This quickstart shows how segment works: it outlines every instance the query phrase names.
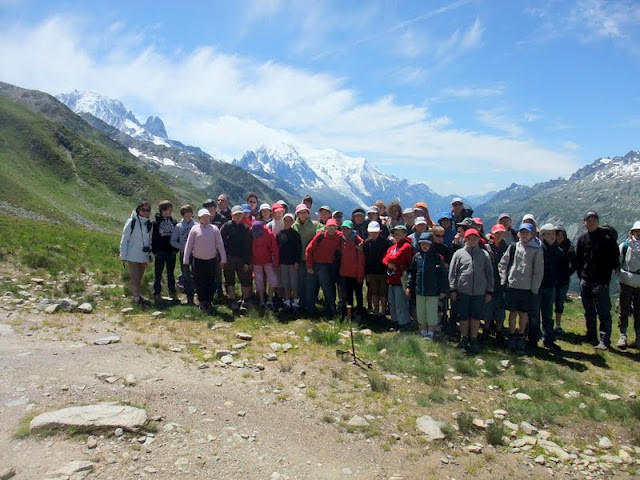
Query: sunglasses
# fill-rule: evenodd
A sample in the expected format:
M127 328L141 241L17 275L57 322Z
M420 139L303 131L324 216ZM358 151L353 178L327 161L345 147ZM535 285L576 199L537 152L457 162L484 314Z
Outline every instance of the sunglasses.
M257 204L257 201L253 200L249 200L248 203L251 204Z
M434 237L438 238L442 238L445 236L443 235L433 235Z

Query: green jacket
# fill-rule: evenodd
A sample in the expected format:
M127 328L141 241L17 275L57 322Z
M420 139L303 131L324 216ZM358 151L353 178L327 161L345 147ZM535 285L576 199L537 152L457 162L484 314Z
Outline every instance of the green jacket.
M303 225L297 218L291 228L299 233L302 242L302 246L301 261L304 266L306 259L306 253L305 251L307 246L318 232L323 230L323 226L319 222L313 221L309 218Z

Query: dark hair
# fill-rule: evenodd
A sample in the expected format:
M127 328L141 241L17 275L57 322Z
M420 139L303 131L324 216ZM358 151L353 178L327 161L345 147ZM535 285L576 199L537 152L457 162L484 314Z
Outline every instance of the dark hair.
M396 200L394 200L388 205L387 210L387 215L395 220L403 219L402 218L402 208L400 202ZM398 216L394 217L391 216L391 211L392 207L396 207L398 210Z
M143 200L139 202L139 203L136 207L135 212L136 210L136 214L139 214L141 209L144 207L148 208L150 211L151 207L150 204L147 200Z
M247 195L246 199L247 201L251 198L255 198L257 202L258 198L258 195L256 193L252 192L251 192Z
M168 200L162 200L164 201L160 201L158 205L158 210L161 212L165 211L169 209L172 209L173 207L172 203Z
M188 205L183 205L180 209L180 215L184 217L185 213L189 212L193 214L193 210L192 206L187 204Z

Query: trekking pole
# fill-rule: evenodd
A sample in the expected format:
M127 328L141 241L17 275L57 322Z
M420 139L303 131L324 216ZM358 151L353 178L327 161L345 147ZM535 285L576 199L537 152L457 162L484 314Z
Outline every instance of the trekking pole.
M347 305L347 317L349 321L351 344L352 348L347 352L339 350L335 352L341 355L347 353L351 355L353 360L352 363L358 367L363 368L362 364L371 369L373 367L372 363L365 360L360 357L356 354L354 336L353 337L352 318L352 306Z

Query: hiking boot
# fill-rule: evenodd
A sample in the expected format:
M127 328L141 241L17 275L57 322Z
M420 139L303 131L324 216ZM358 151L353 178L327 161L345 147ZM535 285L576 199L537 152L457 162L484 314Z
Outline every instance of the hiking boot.
M186 304L191 306L195 305L194 299L192 295L191 297L187 297Z
M507 340L507 348L509 352L515 353L517 348L517 338L515 334L510 334Z
M421 336L427 338L429 333L429 330L425 329L421 329L419 333L420 333Z
M467 353L471 355L476 355L478 354L480 350L477 338L471 338L468 343L468 347L466 349Z
M231 307L233 312L236 313L240 310L240 306L238 300L233 298Z
M606 351L608 350L608 346L601 340L598 344L594 346L595 349L601 351Z
M563 329L562 327L557 327L554 329L554 333L557 335L566 335L566 333Z
M628 346L627 342L627 338L626 334L621 334L618 342L617 343L617 348L622 350L626 350Z
M543 342L544 347L552 351L560 351L562 350L560 346L554 342Z
M268 310L274 310L274 303L271 301L267 301L265 305L263 306Z
M525 340L523 336L519 336L516 338L515 353L518 355L525 355L526 353L526 344ZM536 346L537 348L537 344L536 342Z
M456 348L466 350L468 347L469 340L467 336L463 336L458 344Z

